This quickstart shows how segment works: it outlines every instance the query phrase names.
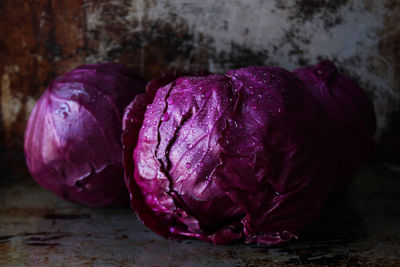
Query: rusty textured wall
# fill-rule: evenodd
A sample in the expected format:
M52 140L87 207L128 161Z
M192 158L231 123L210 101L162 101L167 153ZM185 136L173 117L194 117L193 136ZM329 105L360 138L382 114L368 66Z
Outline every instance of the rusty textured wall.
M225 0L221 1L205 0L118 0L106 1L84 0L0 0L0 78L1 82L0 101L1 126L0 131L0 149L7 151L6 156L10 162L22 161L21 150L25 123L36 101L52 78L80 64L102 61L113 61L122 62L149 79L173 68L188 70L206 69L215 72L222 72L227 69L250 65L276 65L291 69L316 62L323 58L332 59L346 72L359 81L373 100L378 118L379 136L395 137L398 130L394 123L399 122L400 84L400 6L399 0L291 0L251 1Z

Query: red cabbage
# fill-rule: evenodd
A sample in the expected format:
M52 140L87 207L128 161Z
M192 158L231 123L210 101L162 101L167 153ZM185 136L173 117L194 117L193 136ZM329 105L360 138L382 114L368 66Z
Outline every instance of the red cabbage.
M334 127L326 110L305 85L293 74L283 69L272 67L250 67L231 71L223 75L200 73L196 75L178 74L157 79L148 84L146 94L138 96L126 109L123 121L123 142L125 177L130 193L132 207L147 226L159 234L169 238L192 237L216 243L228 243L237 242L276 244L298 236L301 229L317 215L329 194L338 181L336 155L331 153L337 142L332 131Z
M337 178L337 190L341 191L350 182L364 162L369 158L372 153L374 145L373 139L376 128L376 119L373 105L361 88L353 81L344 75L339 73L333 62L326 60L314 66L309 66L295 70L294 74L305 83L315 97L324 107L327 111L334 125L333 132L337 143L332 151L335 156L335 160L338 171Z
M127 104L132 101L137 94L144 92L145 82L123 65L112 63L102 63L81 66L68 72L54 80L40 98L34 108L27 123L24 146L27 165L33 177L40 185L65 199L78 202L92 206L123 205L129 203L129 197L124 180L121 156L122 152L121 141L121 123L123 111Z

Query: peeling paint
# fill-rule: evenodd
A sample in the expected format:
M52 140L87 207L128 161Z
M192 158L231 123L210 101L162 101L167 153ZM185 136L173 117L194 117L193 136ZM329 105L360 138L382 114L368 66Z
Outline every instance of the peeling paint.
M386 116L396 109L400 102L400 95L393 90L395 76L383 77L371 68L371 57L384 62L379 52L380 37L379 33L384 25L387 10L382 3L368 2L368 9L374 12L366 12L366 4L360 1L350 0L334 1L330 0L316 1L233 1L203 1L199 2L187 1L129 1L116 0L106 3L88 2L87 12L91 13L87 21L90 36L94 39L94 33L101 33L93 44L98 52L89 55L87 59L90 63L99 60L123 60L122 56L126 50L132 50L129 54L130 61L137 57L138 62L124 62L148 77L159 74L164 70L175 68L182 68L186 70L207 69L213 72L223 72L227 69L250 65L278 65L292 70L306 64L313 64L324 57L334 60L344 71L357 80L373 99L377 111L379 136L386 124ZM115 38L108 22L110 18L109 9L117 11L118 19L111 18L112 23L119 27L124 34ZM395 72L395 63L391 62L385 66L388 73ZM389 40L382 44L391 45ZM154 62L146 60L150 56ZM186 40L181 36L188 36Z

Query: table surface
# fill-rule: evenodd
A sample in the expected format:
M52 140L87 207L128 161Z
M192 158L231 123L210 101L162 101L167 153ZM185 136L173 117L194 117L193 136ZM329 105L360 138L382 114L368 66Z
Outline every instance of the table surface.
M305 229L299 239L277 246L253 245L238 244L229 246L215 245L191 239L180 241L168 240L158 236L141 224L129 208L91 208L61 200L51 193L41 188L29 177L0 177L0 265L69 266L228 266L366 266L400 266L400 167L394 165L384 164L364 167L345 193L333 196L318 219Z

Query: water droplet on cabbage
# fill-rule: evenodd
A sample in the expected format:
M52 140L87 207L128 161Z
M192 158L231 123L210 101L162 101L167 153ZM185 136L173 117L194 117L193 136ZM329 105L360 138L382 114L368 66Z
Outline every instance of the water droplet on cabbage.
M55 113L63 116L63 118L69 117L68 116L69 112L71 111L70 106L66 103L64 103L59 106L59 107L55 112Z
M168 105L170 105L174 104L174 100L172 98L168 98L166 102L167 102Z
M170 119L170 115L168 113L164 113L161 119L161 121L168 121Z

